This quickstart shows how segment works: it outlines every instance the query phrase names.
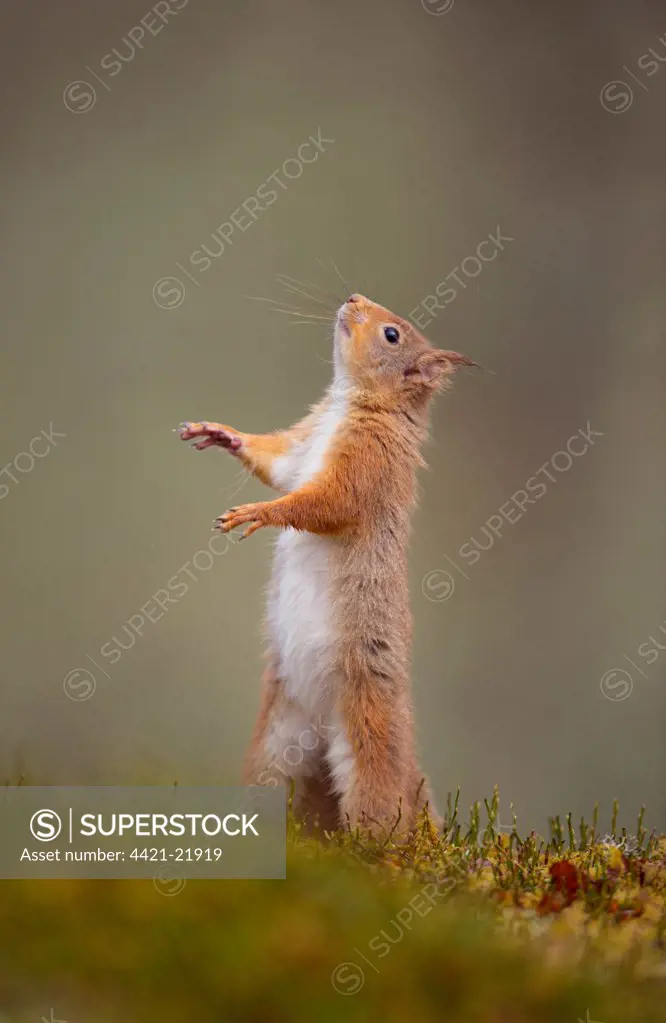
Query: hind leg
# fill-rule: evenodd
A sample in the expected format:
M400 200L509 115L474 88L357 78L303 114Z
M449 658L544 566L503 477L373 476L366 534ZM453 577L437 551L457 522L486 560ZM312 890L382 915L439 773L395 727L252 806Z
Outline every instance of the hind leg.
M418 768L413 743L413 726L411 708L405 696L392 698L391 690L360 661L358 676L345 679L335 724L337 728L331 741L328 755L331 771L340 800L341 824L361 825L382 830L408 831L412 829L417 815L428 802L434 824L437 820L427 782Z
M317 773L304 778L300 796L294 809L297 817L307 819L309 831L333 831L338 829L340 816L339 801L332 788L331 779L323 759L318 765Z
M392 775L390 763L383 764L379 755L376 760L381 772L379 778L372 768L368 769L367 763L361 766L357 760L349 775L346 786L343 790L340 798L341 824L348 822L353 826L357 824L371 828L390 829L402 834L414 829L418 815L427 807L430 824L438 832L442 823L434 805L427 780L416 767L402 778Z
M287 776L286 772L271 770L271 758L268 754L266 744L274 714L280 713L280 706L283 701L282 684L277 673L275 662L271 660L267 665L262 676L259 711L244 761L242 775L243 784L250 786L255 785L267 785L276 786L280 784L286 784Z
M337 799L333 791L324 757L325 749L324 729L311 721L299 706L287 698L274 661L270 661L263 676L260 709L245 761L243 776L244 784L249 785L294 787L294 812L300 818L307 817L311 824L330 830L337 825L339 811Z

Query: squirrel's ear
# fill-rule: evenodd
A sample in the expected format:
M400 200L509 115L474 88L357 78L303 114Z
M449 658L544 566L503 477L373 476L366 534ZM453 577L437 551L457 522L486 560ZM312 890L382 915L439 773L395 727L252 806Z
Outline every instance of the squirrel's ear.
M430 349L420 354L417 358L405 371L405 378L413 380L417 380L427 386L438 386L444 377L451 375L458 366L477 366L477 363L465 356L453 351L444 351L437 349Z

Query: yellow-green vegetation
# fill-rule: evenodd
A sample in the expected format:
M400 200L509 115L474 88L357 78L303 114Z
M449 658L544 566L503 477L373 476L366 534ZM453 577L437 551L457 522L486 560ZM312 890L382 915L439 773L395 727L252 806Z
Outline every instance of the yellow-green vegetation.
M0 974L0 1023L56 1018L75 1023L114 1021L168 1023L287 1023L365 1020L470 1023L630 1023L663 1023L666 1015L666 839L647 834L640 815L635 834L598 834L596 822L552 821L549 840L498 827L498 794L482 810L477 804L464 825L452 798L439 834L425 815L409 840L398 829L380 836L348 830L324 837L307 836L304 827L291 819L287 881L188 881L180 893L167 898L150 882L3 882L0 917L3 965Z

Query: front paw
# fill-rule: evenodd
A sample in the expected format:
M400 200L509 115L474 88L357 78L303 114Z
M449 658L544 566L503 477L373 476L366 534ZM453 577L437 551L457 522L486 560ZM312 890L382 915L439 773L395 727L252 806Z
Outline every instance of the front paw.
M245 539L261 528L269 524L269 502L260 502L232 508L216 519L213 529L226 533L246 523L251 523L239 539Z
M182 440L188 440L198 437L204 438L192 446L197 450L203 450L209 447L220 447L233 453L238 452L242 444L242 438L236 433L220 424L204 421L195 423L187 422L182 423L178 431Z

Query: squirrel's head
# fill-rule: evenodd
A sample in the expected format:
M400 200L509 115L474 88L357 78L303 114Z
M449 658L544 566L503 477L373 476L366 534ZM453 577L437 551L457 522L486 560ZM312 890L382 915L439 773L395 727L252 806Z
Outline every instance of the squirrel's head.
M456 352L437 349L409 322L359 294L353 294L338 310L334 335L336 375L343 377L360 388L396 396L400 395L414 404L425 402L444 386L459 366L477 366L474 361Z

